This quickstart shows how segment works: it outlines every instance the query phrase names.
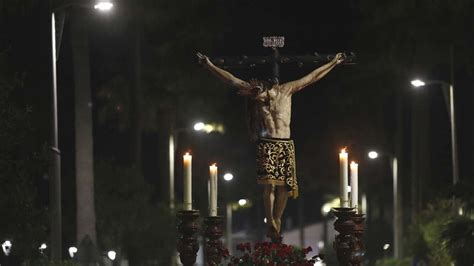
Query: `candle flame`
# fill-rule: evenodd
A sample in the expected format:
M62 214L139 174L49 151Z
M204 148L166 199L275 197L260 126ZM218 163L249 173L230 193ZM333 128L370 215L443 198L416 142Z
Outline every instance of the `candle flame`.
M352 165L358 165L356 162L352 161L351 164Z
M215 162L214 164L213 164L209 166L210 170L214 170L217 171L217 166Z
M348 147L344 147L341 151L341 153L347 153L347 150L346 152L347 148Z

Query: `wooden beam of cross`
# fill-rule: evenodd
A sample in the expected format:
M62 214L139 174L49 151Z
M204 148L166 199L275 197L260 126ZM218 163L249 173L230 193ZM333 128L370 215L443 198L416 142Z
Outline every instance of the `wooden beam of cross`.
M273 50L273 54L268 56L248 56L244 55L240 56L226 56L216 57L211 59L212 63L224 69L228 69L251 68L272 65L273 77L277 83L279 79L279 68L281 64L294 64L300 67L307 65L313 66L318 65L322 65L332 60L335 56L335 54L319 54L315 52L311 55L280 55L279 48L284 47L285 39L283 36L271 36L267 37L263 37L263 46ZM344 65L351 65L356 63L356 57L355 53L351 52L349 53L344 53L345 60L341 63Z

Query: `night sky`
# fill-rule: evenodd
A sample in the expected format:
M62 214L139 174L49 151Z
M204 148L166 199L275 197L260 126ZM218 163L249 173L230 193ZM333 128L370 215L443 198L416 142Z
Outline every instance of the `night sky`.
M249 0L181 1L170 3L145 1L143 10L135 1L117 1L115 10L102 16L89 9L68 8L58 63L59 89L59 133L65 191L73 192L72 181L74 177L74 89L70 21L75 16L85 17L89 28L90 67L94 130L94 160L111 161L117 165L130 164L132 126L130 89L134 86L134 37L138 28L141 34L142 134L142 161L143 179L157 188L153 201L166 202L168 198L167 140L170 126L185 129L178 136L176 165L177 199L181 200L182 188L181 153L192 151L194 158L194 202L204 213L207 208L206 184L209 164L217 162L220 173L232 172L236 178L230 183L224 183L220 199L252 198L258 204L237 216L236 229L259 223L248 217L263 217L259 189L255 182L254 144L248 140L245 116L245 100L236 94L235 89L221 82L199 66L195 53L199 52L211 56L270 55L272 50L262 47L262 36L285 36L285 47L279 51L286 55L322 53L356 52L358 64L337 66L322 80L304 89L293 97L291 132L296 145L297 169L304 209L304 223L319 222L321 205L338 194L338 151L347 146L351 159L360 162L361 193L367 194L377 212L371 219L383 225L390 222L391 179L388 160L370 161L366 158L367 151L373 149L400 156L404 206L412 208L410 181L418 175L421 181L419 190L422 203L444 193L451 180L451 147L448 114L441 90L437 85L414 91L408 82L415 77L450 81L449 44L454 46L454 76L460 170L460 179L471 180L474 174L472 150L474 94L472 90L474 68L472 3L452 5L438 1L405 1L383 4L376 1L253 1ZM2 48L11 47L9 72L24 71L28 73L24 90L16 93L15 99L32 107L38 132L35 142L47 143L49 139L51 83L48 17L48 3L38 3L27 13L13 11L3 18ZM282 65L281 70L281 83L299 78L313 70L315 66ZM225 125L225 134L192 132L192 125L198 121L219 122ZM251 69L229 69L237 76L243 79L271 77L270 66ZM290 201L286 213L287 223L298 224L297 201ZM426 141L428 149L420 150L419 139ZM43 201L47 202L47 191L41 187ZM0 1L0 7L8 7Z
M271 35L285 35L286 44L280 52L290 54L334 53L354 50L354 37L350 29L356 25L347 23L355 18L354 8L351 4L325 3L321 6L295 5L284 3L227 2L217 1L208 14L194 14L189 18L184 16L179 18L177 23L193 23L202 16L206 18L203 26L210 24L224 24L222 30L217 31L212 44L212 50L200 50L206 43L196 43L195 47L189 44L185 44L188 49L182 54L176 56L186 68L192 67L191 71L192 78L199 76L214 87L202 93L192 92L201 106L193 107L203 110L203 114L194 110L183 110L184 115L179 114L178 127L190 127L195 121L204 120L221 122L227 127L226 135L213 134L206 136L201 134L181 133L179 137L178 155L191 148L195 156L196 176L206 179L208 162L217 162L224 169L235 172L237 182L246 184L253 188L249 194L255 193L253 182L254 163L253 146L247 138L247 131L245 121L245 100L237 95L235 89L221 83L203 69L199 68L194 53L199 51L210 56L231 55L269 55L272 51L262 47L262 36ZM329 179L337 180L337 170L329 171L323 166L329 164L335 169L337 163L334 159L339 148L350 143L345 143L341 140L331 139L333 143L328 144L328 129L337 127L339 123L347 119L341 110L333 110L339 96L346 103L345 94L356 94L357 86L342 85L340 79L347 73L354 73L357 66L341 66L316 85L310 86L303 92L294 96L292 130L292 134L297 144L298 158L309 157L305 160L310 165L313 158L321 157L326 163L316 164L314 172L323 172L329 182L325 185L334 189L338 186ZM120 75L125 78L130 77L130 70L134 60L130 56L130 42L124 25L113 25L118 20L109 13L105 19L94 15L94 23L104 23L91 29L92 87L98 89L108 80L107 75ZM166 175L166 128L167 124L154 125L159 128L158 136L153 132L145 133L144 161L145 177L151 182L161 184L166 189L166 183L161 176ZM110 137L110 128L101 129L100 126L94 130L100 140L95 142L97 152L121 157L117 142L126 141L127 133L119 134L115 129L116 139ZM145 43L143 49L143 61L146 66L156 64L145 54L153 52L153 45L160 45L160 39L177 38L173 31L168 29L155 35L145 36L149 43ZM281 66L281 82L299 78L313 70L312 66L297 67L293 66ZM230 70L236 75L245 79L255 78L270 78L271 67L262 67L254 70L246 69ZM244 197L246 192L237 190L234 197ZM311 172L303 167L298 166L298 173ZM63 52L67 54L67 29ZM320 174L313 174L307 176L318 179ZM66 95L64 99L72 104L72 99ZM112 62L114 69L104 67ZM67 55L60 58L67 62ZM159 86L149 90L160 90ZM184 105L193 105L185 101ZM66 73L71 71L64 67ZM155 106L161 103L150 103ZM181 12L191 12L185 9ZM196 86L196 90L202 89Z

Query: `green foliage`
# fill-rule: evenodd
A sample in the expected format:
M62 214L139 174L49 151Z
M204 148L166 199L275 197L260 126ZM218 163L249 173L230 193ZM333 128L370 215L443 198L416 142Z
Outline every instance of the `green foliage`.
M461 214L446 224L446 226L442 232L442 238L446 243L449 253L455 261L457 265L470 265L474 264L474 253L472 252L474 249L474 197L472 196L474 192L474 180L471 178L464 178L459 183L454 186L454 195L463 202L459 207L458 214Z
M149 185L145 184L143 177L139 176L135 168L129 168L109 162L98 162L95 173L97 224L99 245L104 250L114 249L119 251L135 263L151 260L161 262L162 265L166 265L175 247L175 234L174 219L167 207L154 205L151 199L153 190Z
M448 223L444 229L441 234L442 239L446 242L448 249L449 254L453 257L457 265L470 265L474 264L474 220L468 217L462 216L458 216L453 220Z
M0 209L2 210L0 222L0 243L7 239L12 240L12 255L31 257L39 255L38 248L40 244L47 241L46 229L46 210L39 205L38 192L35 185L47 171L45 152L41 150L41 143L30 136L35 135L35 130L31 124L31 109L27 106L16 103L13 94L22 89L23 82L22 75L16 75L11 79L4 78L0 75L0 173Z
M458 216L457 211L461 203L460 201L446 200L439 200L436 202L428 205L426 209L421 212L418 216L415 223L411 225L409 231L410 239L409 254L427 261L429 265L450 265L453 259L450 255L448 246L446 241L444 241L443 232L447 225Z
M472 214L473 199L472 198L473 188L471 180L467 179L455 186L453 191L456 198L440 200L428 205L417 217L415 223L411 225L409 232L408 247L407 254L411 255L418 259L424 260L430 265L450 265L453 261L458 265L472 265L474 262L474 221Z

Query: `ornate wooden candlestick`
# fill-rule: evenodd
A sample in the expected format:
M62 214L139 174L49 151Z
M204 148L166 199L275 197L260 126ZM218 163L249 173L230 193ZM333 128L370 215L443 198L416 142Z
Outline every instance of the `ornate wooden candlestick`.
M195 264L198 250L199 250L199 247L196 235L198 231L199 227L197 221L199 217L199 210L191 210L187 211L183 210L177 213L177 218L179 219L178 230L179 236L177 245L177 249L179 253L180 259L184 266L190 266Z
M220 240L223 235L223 216L210 216L205 218L204 222L206 226L205 231L205 236L206 240L205 249L204 248L205 253L206 265L220 265L222 258L228 254L228 251L224 247L222 241Z
M352 251L351 261L351 265L358 266L362 265L365 253L365 246L363 241L364 227L364 223L365 219L364 214L353 214L351 218L354 223L354 228L352 234L354 237L354 241Z
M351 258L353 254L353 248L354 238L353 234L355 226L355 224L352 218L356 212L354 208L340 207L342 208L334 208L333 212L337 219L334 224L335 230L339 232L335 239L333 246L336 252L339 263L340 266L351 266Z

